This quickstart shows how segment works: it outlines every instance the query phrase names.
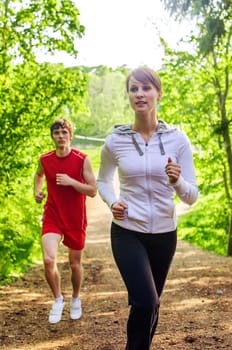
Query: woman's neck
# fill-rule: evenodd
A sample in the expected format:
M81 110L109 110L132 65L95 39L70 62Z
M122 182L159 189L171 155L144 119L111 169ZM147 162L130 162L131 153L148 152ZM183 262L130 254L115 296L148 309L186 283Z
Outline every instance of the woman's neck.
M158 125L158 120L157 116L155 116L148 118L140 117L136 117L134 123L132 127L133 130L139 133L143 138L146 143L149 142L150 139L153 133L157 131Z
M156 131L158 127L158 116L156 115L152 115L154 116L143 117L145 116L135 116L135 120L133 126L133 130L140 132L143 132L148 133Z

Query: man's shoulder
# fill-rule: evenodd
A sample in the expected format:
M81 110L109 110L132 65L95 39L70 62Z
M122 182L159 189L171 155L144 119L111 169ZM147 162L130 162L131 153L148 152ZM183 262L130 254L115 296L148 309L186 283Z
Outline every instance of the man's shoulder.
M49 151L45 153L44 153L39 157L42 159L44 159L52 157L55 155L55 150L50 150L52 151Z
M84 160L87 156L88 155L83 152L75 148L72 148L71 150L71 154L75 157L76 157L80 158Z

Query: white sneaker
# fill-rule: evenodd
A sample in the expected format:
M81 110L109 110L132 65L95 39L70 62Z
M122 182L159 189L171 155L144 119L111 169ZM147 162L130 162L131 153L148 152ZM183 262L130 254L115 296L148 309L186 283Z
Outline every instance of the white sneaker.
M49 318L49 323L53 324L57 323L61 320L63 308L64 308L64 302L54 302L52 307L50 311Z
M77 298L72 298L70 304L70 316L72 320L76 320L80 318L81 318L82 314L81 301L79 297Z

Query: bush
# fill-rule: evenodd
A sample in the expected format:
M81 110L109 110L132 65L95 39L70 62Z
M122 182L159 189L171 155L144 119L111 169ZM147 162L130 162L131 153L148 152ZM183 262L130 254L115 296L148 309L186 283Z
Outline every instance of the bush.
M228 232L227 234L229 225L228 220L229 216L228 207L225 197L222 193L213 193L211 194L200 198L195 206L186 214L179 218L178 231L179 237L199 247L225 256L227 252Z
M3 208L0 214L0 249L1 253L0 260L0 284L20 275L28 268L28 266L41 257L40 242L40 232L39 221L35 218L39 218L39 213L36 206L32 204L32 199L29 194L25 195L25 194L20 193L16 196L8 196L3 203Z

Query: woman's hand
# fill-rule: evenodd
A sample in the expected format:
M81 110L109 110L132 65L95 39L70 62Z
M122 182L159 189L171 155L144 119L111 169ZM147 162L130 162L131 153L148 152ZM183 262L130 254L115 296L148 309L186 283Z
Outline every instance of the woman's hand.
M165 171L169 178L170 183L172 184L176 183L179 178L179 177L181 173L181 168L179 164L173 162L170 156L168 159L168 162L165 168Z
M111 209L113 215L115 219L120 220L124 220L127 216L127 207L128 207L126 203L122 202L116 202L112 204Z

